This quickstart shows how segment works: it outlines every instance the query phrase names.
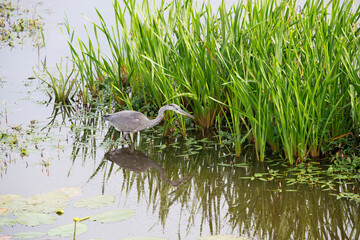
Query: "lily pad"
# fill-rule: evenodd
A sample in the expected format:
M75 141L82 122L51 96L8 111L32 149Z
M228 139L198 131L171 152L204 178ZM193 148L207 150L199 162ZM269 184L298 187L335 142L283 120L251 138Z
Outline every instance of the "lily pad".
M40 232L21 232L23 233L18 233L13 235L13 238L16 239L30 239L42 237L46 235L46 233Z
M58 209L67 207L70 199L72 197L77 196L81 194L81 189L77 187L67 187L65 188L61 188L50 192L39 194L29 197L27 201L26 201L29 206L29 211L34 212L40 212L49 213L54 212Z
M0 226L15 226L17 224L17 220L12 218L2 217L0 217Z
M0 240L11 240L12 238L13 237L8 235L6 236L0 236Z
M77 187L65 187L67 188L62 188L46 193L39 194L26 198L18 195L12 194L6 194L0 195L0 208L4 208L9 209L1 215L13 215L17 216L22 214L25 212L43 212L48 213L56 211L56 209L66 207L68 206L68 203L71 197L76 196L81 194L81 189Z
M17 221L19 223L23 225L30 226L36 226L40 224L40 223L45 224L51 224L56 221L56 217L53 216L48 214L32 212L27 212L29 213L24 213L18 216Z
M119 209L121 210L117 210L107 211L102 213L96 214L90 217L90 220L102 222L102 223L117 222L125 220L131 217L135 214L135 211L133 210L123 210Z
M48 235L51 236L70 237L74 235L74 223L72 224L68 224L53 228L48 231ZM88 227L85 223L80 223L78 222L76 226L76 235L79 235L87 231Z
M14 194L1 194L0 197L0 208L5 208L8 210L5 212L3 212L3 215L17 215L20 213L21 213L27 209L26 198L25 198L22 196Z
M9 210L7 208L0 208L0 215L5 213Z
M111 204L114 203L115 199L116 198L112 195L98 195L100 196L96 196L82 199L76 202L75 201L74 207L86 207L91 209L100 208Z

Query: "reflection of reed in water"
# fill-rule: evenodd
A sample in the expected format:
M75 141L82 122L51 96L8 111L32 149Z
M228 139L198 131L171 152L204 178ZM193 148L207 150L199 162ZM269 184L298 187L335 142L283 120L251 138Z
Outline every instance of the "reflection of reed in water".
M235 158L222 158L224 149L219 147L208 149L206 145L195 154L184 157L180 157L191 150L185 142L179 141L176 149L163 138L153 138L153 144L149 145L141 139L136 147L145 151L161 164L162 170L149 170L152 168L159 169L159 164L153 161L143 153L126 148L118 149L105 154L106 159L110 158L111 162L103 160L93 175L104 170L104 180L103 193L107 180L114 171L115 163L121 167L122 181L122 189L126 194L135 189L138 199L145 199L148 208L158 215L159 222L166 230L176 218L179 222L179 239L189 239L188 235L198 226L200 230L200 235L206 235L208 231L211 235L228 234L238 234L251 239L275 239L279 240L298 239L360 239L360 219L359 215L360 205L356 203L337 199L319 187L294 184L287 186L287 180L292 175L285 174L283 178L270 181L250 180L255 173L267 173L268 163L259 164L256 160L252 165L253 159L256 159L255 152L246 152L246 159L235 159L236 163L247 162L250 167L224 167L218 164L222 162L226 163ZM175 188L166 181L159 181L157 171L159 171L162 179L175 179L179 176L185 176L190 172L196 172L196 176L186 183ZM168 145L161 152L155 147L164 144ZM339 188L345 188L345 185L335 186L333 192L339 192ZM141 137L146 137L146 131ZM106 163L112 163L109 168ZM167 178L164 173L165 168Z
M177 187L182 185L192 178L196 174L194 173L179 179L175 180L171 180L167 178L164 168L140 151L136 150L132 148L119 148L119 149L108 152L104 155L105 159L110 161L129 171L138 172L144 172L152 168L154 168L158 170L160 174L161 179L166 183L172 186Z

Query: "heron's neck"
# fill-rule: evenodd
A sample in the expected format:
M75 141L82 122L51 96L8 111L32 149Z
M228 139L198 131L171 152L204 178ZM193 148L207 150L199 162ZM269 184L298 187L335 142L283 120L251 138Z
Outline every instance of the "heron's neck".
M161 122L163 118L163 114L166 110L167 109L160 108L159 113L158 111L158 116L154 119L150 120L150 123L148 127L151 128L149 127L153 127L155 126Z

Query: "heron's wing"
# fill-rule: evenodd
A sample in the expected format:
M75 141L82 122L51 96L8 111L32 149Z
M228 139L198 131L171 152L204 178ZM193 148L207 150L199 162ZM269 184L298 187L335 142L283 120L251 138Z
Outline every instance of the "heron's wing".
M109 120L110 123L116 128L121 131L128 132L135 132L144 125L146 125L149 121L147 117L143 114L139 112L135 111L122 111L120 112L114 113Z

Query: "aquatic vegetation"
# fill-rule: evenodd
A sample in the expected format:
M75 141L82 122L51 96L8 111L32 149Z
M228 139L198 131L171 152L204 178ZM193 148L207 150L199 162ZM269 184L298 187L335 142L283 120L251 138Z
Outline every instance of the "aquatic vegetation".
M28 17L30 10L28 9L20 9L19 4L14 4L8 0L0 0L0 47L7 45L13 47L17 44L22 44L26 37L31 37L35 47L40 48L44 46L45 42L43 32L43 22L40 16L36 15L36 10L31 17Z
M43 64L43 72L46 76L40 76L40 74L34 72L38 79L39 79L48 86L51 90L52 94L46 89L46 91L51 100L53 95L55 99L55 103L60 103L65 105L69 105L71 99L74 100L74 95L78 92L76 82L77 74L72 66L69 73L68 65L68 61L66 62L65 71L63 68L62 60L59 65L58 63L56 66L57 73L51 73L49 69Z
M95 50L90 38L88 40L88 45L82 41L79 37L77 37L79 49L75 51L74 43L75 39L75 32L70 26L67 20L65 20L65 26L66 32L69 36L68 42L72 55L72 59L78 73L77 84L79 94L82 98L83 105L89 104L93 100L91 99L96 99L102 94L101 89L107 89L109 91L107 78L106 73L103 68L104 66L100 64L101 58L102 58L99 45L97 50ZM94 28L94 32L97 44L99 44L96 28ZM109 68L111 66L104 65ZM106 61L105 57L103 61Z
M77 196L81 194L81 189L76 187L70 187L66 188L61 188L50 192L34 195L30 197L26 198L19 195L11 194L4 194L0 195L0 207L8 210L1 215L3 216L7 216L11 215L20 217L16 219L13 219L15 224L19 223L22 224L34 226L39 224L40 222L48 224L52 223L54 220L53 216L49 215L47 216L43 214L55 212L57 208L64 208L68 206L68 203L72 197ZM36 215L36 217L28 216L31 215Z
M222 131L229 129L235 148L235 156L240 156L244 143L254 143L258 160L264 161L267 150L282 153L291 164L303 161L308 157L317 157L326 153L324 147L328 140L351 132L358 132L359 106L359 69L357 65L359 53L358 33L359 29L360 8L354 9L354 1L306 1L300 9L296 1L243 1L228 7L224 2L215 10L208 3L197 7L195 2L177 0L153 6L146 0L139 5L132 0L125 1L123 6L116 0L114 4L115 27L108 27L101 13L97 10L99 24L92 22L93 36L89 32L87 40L75 39L76 34L67 21L65 25L73 60L80 73L81 93L100 98L104 92L109 92L117 104L132 110L133 98L139 99L146 105L153 105L155 109L170 101L184 106L195 115L196 123L204 129L223 124ZM165 136L171 129L172 115L166 115ZM186 130L184 119L180 118L178 125L183 136ZM104 43L99 41L100 34L108 40ZM103 49L111 48L108 56Z
M88 230L88 226L84 223L72 223L74 224L69 224L53 228L49 230L47 234L50 236L68 237L74 236L74 239L76 238L75 236L84 233ZM76 231L74 231L75 227L76 224Z
M82 199L74 203L74 207L78 207L76 208L82 207L86 207L90 209L99 208L101 208L110 204L114 203L115 199L116 198L112 195L101 195L92 197Z
M253 173L253 175L240 177L241 179L258 180L266 182L274 181L287 186L287 187L299 184L303 184L311 186L315 185L323 191L331 191L330 195L335 195L337 199L344 198L358 202L360 202L360 193L354 187L359 184L360 176L360 172L359 157L348 157L345 159L338 159L327 165L322 165L318 162L309 161L309 159L294 166L283 165L274 160L267 159L264 161L266 168L262 171ZM249 167L249 165L245 163L241 163L239 164L219 164L219 166L238 168ZM278 191L295 191L291 188L283 189L279 188Z
M97 221L102 223L106 223L117 222L122 221L131 217L135 215L135 211L133 210L127 210L119 209L117 210L107 211L90 216L89 220Z
M77 187L66 187L45 193L34 195L27 198L18 195L10 194L0 194L0 209L4 211L0 211L0 226L11 227L20 224L33 227L43 224L52 224L57 220L57 216L50 213L59 212L59 207L64 213L64 209L68 207L70 199L81 194L81 189ZM87 231L89 227L82 221L96 221L102 223L106 223L119 222L128 219L135 215L135 210L119 209L97 213L83 218L74 217L74 223L55 227L48 230L47 234L50 236L54 236L67 237L74 236L74 240L78 234L79 235ZM81 199L75 203L74 207L82 207L86 206L90 209L97 208L101 208L114 203L115 197L111 195L102 195L89 198ZM32 237L47 235L41 232L24 232L12 235L16 239L26 239ZM14 216L18 218L13 218Z
M304 224L286 232L297 239L305 231L300 228L307 228L306 233L316 235L322 231L325 236L332 234L337 227L335 223L336 218L329 218L334 208L338 211L337 215L341 218L343 222L350 222L355 219L349 212L357 212L356 201L358 190L352 191L352 187L358 185L349 184L345 181L340 186L336 179L332 184L320 183L324 179L319 179L319 164L304 162L295 170L288 173L278 169L284 164L289 167L286 161L265 159L264 164L253 161L257 158L248 151L246 157L237 158L227 153L233 150L229 144L222 144L230 149L220 146L214 134L209 133L205 139L200 131L196 136L187 138L179 137L161 138L161 129L144 131L138 147L158 164L165 169L164 176L174 181L179 180L196 173L190 180L179 186L175 187L164 181L158 169L153 169L140 173L133 173L123 168L118 168L110 162L104 161L96 168L97 174L103 174L104 186L107 181L114 182L121 178L121 191L119 195L124 195L137 190L137 201L147 200L147 208L155 214L155 218L167 229L173 205L181 205L181 211L176 213L179 217L179 225L186 230L182 232L182 238L186 238L187 230L192 228L196 219L201 221L201 229L210 228L213 235L220 234L225 222L234 228L234 232L254 229L253 220L263 230L254 234L244 233L245 237L265 239L285 231L287 225L275 225L279 220L279 213L282 217L282 221L294 223L304 220ZM82 134L85 129L100 127L97 116L98 112L94 112L89 109L81 109L74 118L73 133ZM304 204L307 199L311 210L306 209L303 216L290 216L294 209ZM350 238L355 238L359 228L352 229L352 225L341 224L345 226L344 234ZM19 225L10 215L2 218L9 225ZM89 146L85 138L83 145L87 145L88 152L92 152L91 148L97 148L99 152L99 144ZM74 232L74 223L67 226L70 237ZM342 201L336 200L339 195L355 201ZM312 227L314 223L305 219L315 219L319 222L316 229ZM87 127L86 123L92 119L96 119L95 125ZM114 136L114 147L121 146L123 142L118 142ZM355 159L350 165L356 170L357 163ZM87 224L90 231L90 218L81 223ZM224 135L221 142L228 142L228 136ZM68 206L65 210L65 216L71 213ZM322 227L322 220L327 223L328 228ZM86 152L79 152L80 161ZM78 124L74 121L85 121L85 124ZM89 131L88 136L99 134ZM87 213L82 216L91 217L92 213ZM319 218L312 216L315 212L319 214ZM244 177L250 178L254 177L254 181L250 181ZM269 220L274 228L269 229ZM317 191L319 187L328 191ZM279 239L289 239L285 235ZM35 200L45 197L39 195ZM319 201L323 207L319 210ZM58 217L54 213L55 207L51 215ZM75 142L80 146L81 140ZM90 115L86 118L85 111ZM108 145L100 146L107 149ZM328 208L329 204L334 207ZM3 226L4 230L9 227Z
M41 164L46 167L49 163L50 159L43 151L42 145L55 139L51 134L47 134L43 132L39 129L39 123L34 120L27 126L17 125L19 126L11 126L4 128L0 129L0 172L6 170L7 167L19 159L23 159L34 153L38 153L42 155L42 160Z
M134 197L132 193L135 189L138 203L142 204L143 199L147 199L147 208L154 212L165 230L173 221L174 206L182 205L180 209L176 208L176 214L179 214L179 229L181 229L181 239L186 239L188 231L195 225L195 221L201 221L200 230L207 229L214 235L220 235L224 225L228 222L234 232L240 232L249 239L272 239L278 235L277 239L302 238L303 234L329 236L334 233L334 224L339 218L346 222L343 237L356 238L360 232L352 229L356 221L356 215L349 214L352 208L356 213L359 207L355 196L359 193L358 186L358 179L344 180L340 183L327 175L328 165L321 164L308 160L299 164L297 168L291 167L287 161L276 159L265 158L263 163L257 161L255 152L247 151L239 158L228 154L225 147L221 148L215 136L211 139L203 140L200 131L196 137L186 138L163 138L153 131L144 131L137 148L163 168L168 179L181 179L194 172L194 176L183 185L175 187L164 181L158 169L151 169L141 172L129 169L129 166L118 166L111 161L102 161L93 173L101 176L104 181L104 188L113 181L122 180L121 194ZM300 209L305 202L309 207L301 214L290 215L296 209ZM336 198L341 195L352 196L352 200L340 201ZM289 229L287 224L279 224L279 215L282 222L294 224L294 228ZM127 149L120 142L118 151ZM336 214L335 218L328 218L330 213ZM327 223L329 228L322 226L323 222ZM195 154L188 153L196 150ZM313 229L314 223L317 228Z
M242 4L234 8L234 18L229 23L229 45L222 60L230 70L230 81L226 81L233 89L229 98L233 101L240 102L240 106L229 108L239 112L250 124L258 153L258 159L263 161L265 150L268 144L272 150L278 151L282 147L285 154L291 164L296 160L300 162L309 156L316 157L322 154L320 150L326 138L334 137L346 133L355 126L349 120L349 95L345 95L351 85L350 76L345 69L349 68L348 63L342 61L342 52L333 49L342 49L352 45L354 51L359 51L355 40L358 27L356 22L360 14L359 8L353 14L351 1L340 5L339 0L326 5L323 1L307 1L299 12L295 1L283 1L279 3L275 1L262 2L258 1L249 1L242 8ZM339 22L335 19L342 19L348 23ZM348 16L345 12L352 12ZM346 39L350 41L338 41Z
M109 129L104 140L103 122L98 118L102 112L114 108L113 102L104 101L104 104L92 105L88 99L88 108L76 105L71 110L72 118L62 122L66 125L56 130L63 141L59 142L64 150L52 168L54 174L43 176L47 184L54 180L57 184L81 184L87 192L115 193L118 205L130 204L133 209L139 208L134 216L133 210L126 210L127 214L141 219L143 210L148 219L144 220L145 224L161 233L178 227L177 238L196 239L187 235L213 235L219 237L222 233L235 234L240 233L251 239L301 239L305 236L310 237L358 239L360 233L357 215L360 205L356 202L358 191L358 179L348 180L348 174L341 174L332 182L323 175L325 170L330 176L334 172L355 173L358 169L358 159L342 157L340 149L332 150L326 148L324 152L339 153L332 170L327 169L318 164L303 159L292 172L282 168L283 164L288 166L288 162L282 158L282 141L279 137L279 124L270 112L263 113L276 97L261 92L262 86L256 89L267 103L259 110L253 110L253 106L261 106L261 100L253 105L253 96L237 97L230 90L241 86L237 84L239 73L220 80L226 94L222 99L213 98L208 100L218 105L220 109L215 121L219 132L212 139L213 131L198 131L189 137L182 137L180 132L176 131L167 138L162 137L163 131L167 126L151 131L145 132L135 146L160 167L139 173L130 172L124 167L118 167L113 162L102 160L103 152L114 147L126 148L125 143L118 140L118 136ZM110 228L100 221L113 221L114 217L108 212L101 217L96 215L97 222L90 222L98 210L86 209L75 209L67 202L56 206L56 213L66 212L62 215L55 215L55 206L38 206L42 199L56 205L52 197L44 193L34 197L30 197L33 208L42 210L36 214L12 215L10 205L0 207L0 221L4 223L4 230L13 232L33 227L20 226L18 220L22 218L22 224L34 225L34 218L38 218L40 227L50 235L57 231L48 229L64 224L68 225L65 229L60 227L60 235L67 231L69 237L82 232L81 228L96 231L102 227ZM96 196L90 199L79 199L80 203L93 202L90 207L106 205L109 210L116 210L117 206L108 206L114 198ZM95 85L94 100L98 91L101 102L103 96L111 94L111 86L106 80L100 85ZM126 85L126 95L132 104L137 101L137 108L145 98L137 96ZM194 101L190 102L195 93L181 96L177 100L191 110ZM277 148L276 160L270 163L264 157L264 163L255 161ZM28 209L22 198L13 198L21 209ZM325 138L327 143L335 138L344 139L343 134L331 137L331 134ZM49 226L44 223L53 221L54 217L64 223ZM256 88L255 79L249 79L250 90ZM267 130L262 132L261 125L270 119ZM248 109L241 101L247 97L251 105ZM31 175L36 169L30 165L29 169L22 169ZM36 187L44 187L39 179L35 177ZM46 160L46 151L40 151L44 153L44 165L53 164ZM22 129L15 125L8 133ZM131 224L131 219L115 225ZM246 148L256 148L256 152L247 152ZM353 102L356 103L356 91L353 91ZM233 71L227 67L223 67L222 71ZM113 101L121 102L113 94ZM239 151L238 158L231 153ZM141 88L140 82L133 86ZM156 107L150 107L147 111L152 111ZM351 115L352 122L357 115ZM233 140L235 136L239 137L237 142ZM94 182L85 183L88 178ZM293 209L301 209L301 214ZM268 71L265 63L262 68ZM153 105L148 102L144 107ZM270 145L268 138L275 144ZM155 64L155 68L164 69ZM186 131L195 131L187 127ZM11 182L6 186L12 188ZM98 90L103 88L107 93ZM57 118L53 123L57 126ZM19 190L28 186L20 186ZM56 199L64 199L56 195ZM342 200L336 200L343 195ZM227 62L217 59L221 63ZM258 78L260 74L253 74Z
M23 233L18 233L13 235L12 237L15 239L33 239L42 237L46 235L46 233L40 232L21 232Z

